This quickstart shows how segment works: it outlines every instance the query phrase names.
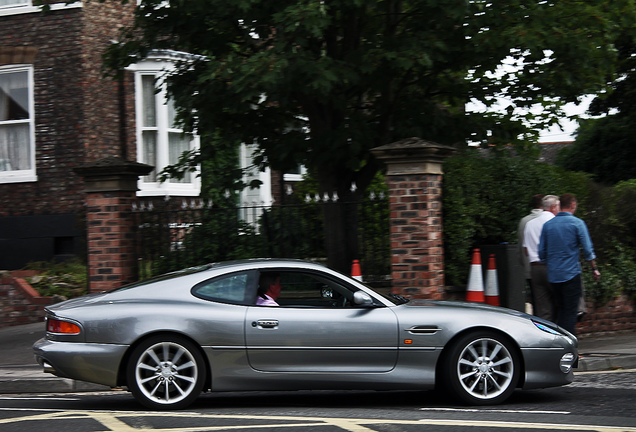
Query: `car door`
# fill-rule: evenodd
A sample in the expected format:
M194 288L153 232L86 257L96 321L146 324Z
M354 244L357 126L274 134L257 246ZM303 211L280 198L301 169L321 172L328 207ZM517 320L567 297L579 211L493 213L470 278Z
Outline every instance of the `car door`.
M345 280L334 279L322 274L296 271L285 271L280 273L282 288L278 306L252 306L248 308L245 324L246 345L249 362L253 369L271 372L386 372L393 369L397 361L397 349L398 327L396 316L390 308L379 304L375 307L355 307L350 301L356 288L347 284Z

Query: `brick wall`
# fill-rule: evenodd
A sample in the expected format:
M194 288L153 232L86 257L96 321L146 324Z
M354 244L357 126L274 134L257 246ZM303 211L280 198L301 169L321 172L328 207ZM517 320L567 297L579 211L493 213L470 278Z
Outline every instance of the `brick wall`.
M78 16L82 9L71 9L44 14L34 13L2 17L0 28L0 46L28 46L38 49L34 64L34 106L36 141L36 166L39 182L0 184L0 216L40 213L69 213L81 206L80 183L69 174L68 166L81 156L77 148L79 124L81 117L77 102L80 98L77 74L69 74L81 65L79 40L76 35L80 31Z
M119 94L118 83L101 75L101 56L104 50L117 36L122 23L130 23L135 2L126 5L114 0L102 2L84 2L83 7L40 13L20 14L0 17L0 46L25 46L37 49L34 64L34 86L37 182L0 184L0 216L44 214L66 214L80 212L84 203L81 179L73 173L72 168L88 161L122 153L119 124ZM131 78L129 74L125 81L125 104L129 119L125 129L128 143L134 147L134 104ZM128 151L134 159L135 152L133 148Z
M83 253L83 245L79 238L84 237L85 227L80 223L69 229L49 229L56 217L63 215L69 220L82 221L85 201L82 179L74 173L73 168L111 155L135 160L136 156L135 139L134 83L132 73L127 73L121 82L102 76L102 53L118 37L120 27L132 23L135 1L124 5L118 0L104 1L82 2L82 6L41 13L25 13L0 17L0 48L23 48L33 55L34 89L34 109L37 182L0 184L0 269L20 268L30 261L58 259L61 252L59 245L73 239L72 249L76 255ZM5 64L22 63L16 60L4 58Z
M127 73L123 82L123 101L119 86L119 82L112 78L104 78L101 68L103 63L102 56L105 50L119 35L119 29L124 25L132 25L133 13L136 2L129 2L124 6L120 0L107 0L103 2L97 1L84 2L80 39L83 47L82 61L85 66L81 78L80 84L83 90L84 135L82 144L85 152L85 162L93 162L106 157L115 156L130 160L136 160L135 139L134 83L132 73ZM121 124L120 109L123 102L126 118ZM122 137L126 142L129 148L122 148ZM121 136L123 126L125 136Z
M104 193L90 193L88 199L87 230L89 277L90 291L100 291L115 288L136 281L138 277L135 250L133 219L131 215L132 203L135 199L135 192L108 192Z
M442 188L442 176L434 174L421 174L417 175L387 176L390 196L390 218L392 261L392 273L394 292L412 297L422 297L440 300L444 295L444 289L441 198Z
M43 321L44 317L43 308L52 303L52 297L41 297L36 290L31 287L23 277L27 277L27 274L13 273L0 277L0 327L10 326L33 323Z
M636 330L636 309L633 300L627 296L622 295L602 305L596 305L591 302L587 301L587 313L577 325L577 334L600 333L629 330Z

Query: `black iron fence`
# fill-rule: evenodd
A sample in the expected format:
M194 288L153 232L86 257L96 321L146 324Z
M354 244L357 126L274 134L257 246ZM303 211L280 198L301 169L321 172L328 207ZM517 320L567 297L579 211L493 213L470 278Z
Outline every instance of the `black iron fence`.
M141 279L178 269L210 262L260 257L293 258L326 261L323 206L357 206L358 219L357 224L359 256L363 269L371 269L374 274L364 275L371 281L380 286L390 272L390 251L388 199L383 196L372 196L358 202L339 202L332 199L309 199L305 202L280 206L248 205L238 206L220 206L201 199L183 200L176 207L174 203L141 201L132 208L138 235L137 250Z

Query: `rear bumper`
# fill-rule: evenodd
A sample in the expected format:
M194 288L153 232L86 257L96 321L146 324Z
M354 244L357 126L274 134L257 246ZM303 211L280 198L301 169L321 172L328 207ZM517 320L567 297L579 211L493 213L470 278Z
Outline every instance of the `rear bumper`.
M127 345L102 344L50 341L43 338L36 342L33 346L34 353L36 361L43 367L44 371L60 377L80 380L113 387L117 386L118 371L123 357L128 347Z

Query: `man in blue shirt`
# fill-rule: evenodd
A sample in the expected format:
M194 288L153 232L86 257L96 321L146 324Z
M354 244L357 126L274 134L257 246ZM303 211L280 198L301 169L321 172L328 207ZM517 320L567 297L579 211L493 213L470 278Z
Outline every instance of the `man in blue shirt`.
M539 258L546 263L548 279L552 286L555 294L557 305L557 324L574 334L578 311L578 307L582 292L581 269L579 260L580 250L582 249L584 259L590 263L593 273L593 277L597 282L600 278L600 273L595 264L596 257L587 227L582 220L574 216L577 205L576 198L571 194L565 194L560 197L561 211L553 218L543 225L539 246Z

